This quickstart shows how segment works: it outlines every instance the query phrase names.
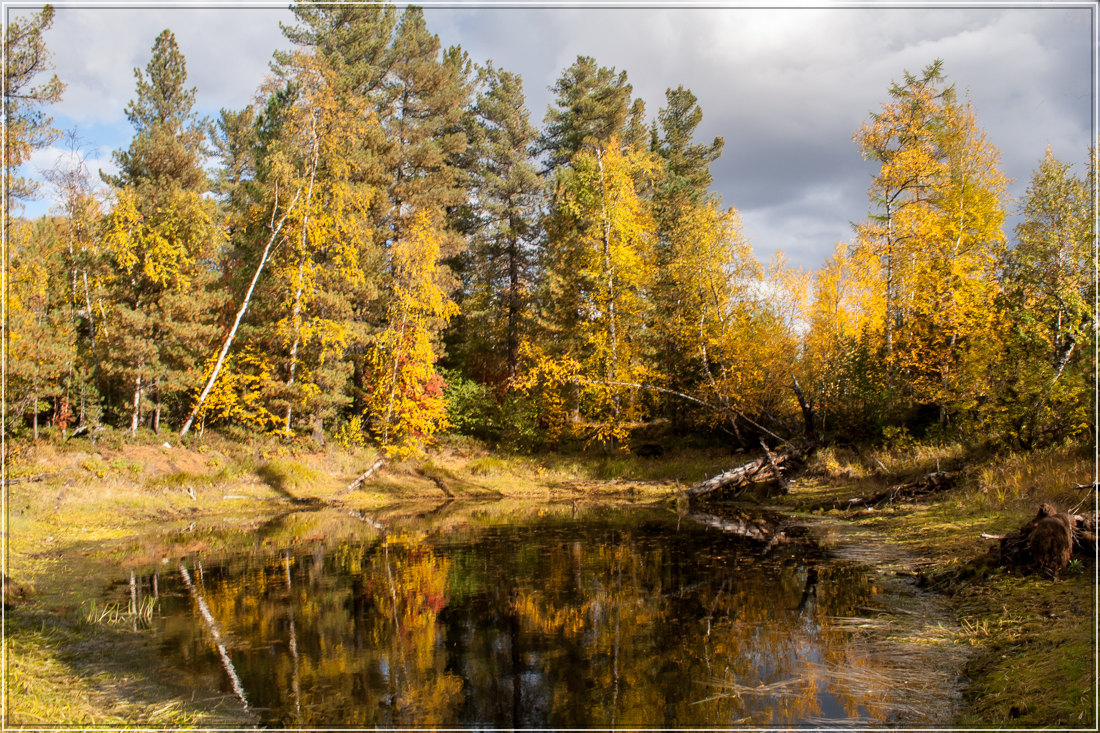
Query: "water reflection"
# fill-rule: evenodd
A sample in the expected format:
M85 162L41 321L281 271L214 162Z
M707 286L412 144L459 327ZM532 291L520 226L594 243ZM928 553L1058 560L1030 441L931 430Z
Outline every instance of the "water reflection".
M231 695L237 683L263 724L281 727L395 727L452 725L506 727L704 727L820 725L829 721L895 724L904 691L890 684L891 659L861 638L881 588L859 567L829 559L806 535L763 551L761 544L656 511L633 511L564 518L534 518L507 525L454 532L444 537L395 533L363 542L317 543L311 552L254 551L222 559L194 557L175 573L159 568L160 618L154 630L167 663L187 678L215 684Z

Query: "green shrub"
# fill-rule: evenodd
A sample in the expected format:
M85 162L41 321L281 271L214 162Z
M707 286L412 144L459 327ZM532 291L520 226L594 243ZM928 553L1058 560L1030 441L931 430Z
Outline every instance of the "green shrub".
M448 407L448 418L451 425L450 432L484 438L494 438L498 436L500 411L498 403L488 385L467 378L457 371L442 369L441 373L446 383L444 394Z

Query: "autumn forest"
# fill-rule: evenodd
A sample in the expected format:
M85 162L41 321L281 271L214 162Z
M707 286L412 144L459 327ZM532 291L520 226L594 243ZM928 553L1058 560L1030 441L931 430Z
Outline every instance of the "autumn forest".
M934 436L1014 448L1036 447L1094 431L1094 151L1038 151L1025 199L1010 202L996 147L981 128L981 113L952 85L949 59L898 72L876 111L840 145L874 164L865 211L837 211L836 218L857 222L850 238L814 273L755 257L735 207L712 194L710 167L723 153L723 139L695 139L704 111L687 87L670 88L656 113L634 96L627 74L583 55L561 72L544 119L528 112L520 76L440 44L419 8L380 4L297 5L284 33L294 50L275 54L270 75L251 103L208 120L197 116L184 58L170 29L157 36L125 112L134 129L130 145L113 153L118 173L94 181L74 140L72 162L36 184L22 168L33 151L64 139L47 114L66 87L49 69L50 7L6 25L6 430L12 435L62 434L107 425L129 432L259 434L374 447L393 457L418 456L445 432L469 435L514 451L566 446L614 453L670 432L746 449L809 434L818 440L871 441ZM21 218L19 202L53 190L60 208L38 219Z

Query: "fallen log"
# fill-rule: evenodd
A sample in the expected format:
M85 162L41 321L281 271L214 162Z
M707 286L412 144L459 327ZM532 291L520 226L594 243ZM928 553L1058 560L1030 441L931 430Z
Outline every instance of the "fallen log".
M761 442L764 452L763 456L710 478L686 490L683 494L691 499L720 490L729 490L736 496L748 489L751 485L764 481L776 481L785 491L789 489L782 471L788 470L792 464L803 459L811 449L796 449L775 455Z
M885 490L868 496L856 497L843 502L836 502L835 507L842 509L850 509L860 507L876 507L884 503L889 503L924 496L951 488L957 477L957 473L938 470L927 474L914 481L897 485Z
M338 492L335 496L341 496L356 490L384 464L384 457L379 457L374 464L356 478L353 482L343 489Z

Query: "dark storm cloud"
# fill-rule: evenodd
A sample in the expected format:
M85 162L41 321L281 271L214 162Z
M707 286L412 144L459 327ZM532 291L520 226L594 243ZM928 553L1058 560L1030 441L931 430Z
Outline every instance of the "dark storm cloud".
M697 137L706 142L718 134L726 139L725 154L713 168L716 192L740 211L761 260L781 249L800 266L816 267L867 213L867 189L874 167L862 160L852 134L887 99L889 84L941 57L950 81L973 102L979 124L1002 152L1005 174L1017 180L1011 191L1018 199L1048 144L1066 161L1083 161L1091 135L1091 14L1087 8L1014 7L981 8L938 5L925 8L795 9L708 8L426 8L428 24L445 45L461 44L478 63L488 60L523 77L532 121L541 125L552 96L548 89L577 55L592 55L600 64L628 71L635 95L645 99L651 119L664 102L664 89L684 84L697 95L705 116ZM128 128L121 113L134 88L133 67L144 67L155 35L168 26L176 32L204 113L246 104L266 74L273 49L286 46L277 24L292 19L284 9L60 9L50 40L60 74L70 85L57 117L83 124L116 122L120 129Z
M830 255L837 240L850 238L850 224L867 216L867 188L874 168L861 159L853 134L888 97L889 86L907 70L917 74L935 58L943 58L948 79L974 104L978 122L1002 152L1004 169L1015 181L1011 193L1021 198L1032 169L1049 144L1065 160L1083 160L1089 143L1092 84L1090 78L1091 15L1086 8L958 8L941 6L932 8L794 9L437 10L428 14L444 37L458 40L478 61L489 58L524 77L533 119L540 121L551 98L546 89L578 54L593 55L601 64L625 70L652 117L664 102L664 89L682 84L698 95L705 116L697 137L706 141L719 134L727 140L724 156L713 168L716 191L743 213L747 230L762 259L781 248L796 263L813 268Z

